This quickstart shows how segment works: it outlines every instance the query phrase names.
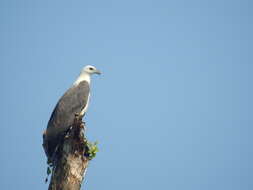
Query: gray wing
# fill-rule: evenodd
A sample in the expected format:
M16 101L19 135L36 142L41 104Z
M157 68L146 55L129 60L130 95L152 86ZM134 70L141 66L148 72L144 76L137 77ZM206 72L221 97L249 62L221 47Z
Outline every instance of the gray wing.
M54 109L53 113L52 113L49 121L48 124L45 136L47 147L47 154L51 155L57 144L64 134L69 128L73 123L75 115L75 113L80 113L82 109L86 106L87 103L90 90L89 85L86 81L82 81L76 86L71 87L60 99Z

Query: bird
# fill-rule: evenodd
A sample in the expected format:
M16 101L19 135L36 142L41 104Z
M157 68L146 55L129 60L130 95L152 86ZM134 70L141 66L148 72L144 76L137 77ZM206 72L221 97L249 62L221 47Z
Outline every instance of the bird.
M66 133L71 127L74 121L76 113L82 118L87 111L89 103L90 97L90 91L91 75L96 74L100 75L102 73L98 69L90 65L86 65L88 66L83 67L79 75L73 84L63 95L59 100L56 105L54 109L48 122L46 131L44 131L43 136L43 146L47 157L49 162L53 162L54 158L53 158L57 148L60 142L61 143Z

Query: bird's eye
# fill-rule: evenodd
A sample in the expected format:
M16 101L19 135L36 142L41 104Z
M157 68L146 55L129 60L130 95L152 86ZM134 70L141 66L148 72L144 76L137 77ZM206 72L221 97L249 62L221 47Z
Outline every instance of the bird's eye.
M89 69L90 70L94 70L91 66Z

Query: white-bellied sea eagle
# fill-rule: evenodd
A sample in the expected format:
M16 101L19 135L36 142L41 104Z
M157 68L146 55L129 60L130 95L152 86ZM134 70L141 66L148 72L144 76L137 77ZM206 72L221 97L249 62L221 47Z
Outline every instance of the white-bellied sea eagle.
M47 128L43 135L43 146L45 150L47 156L49 160L53 161L53 157L57 147L59 143L61 143L67 132L72 125L74 121L75 115L76 113L82 116L86 113L88 107L90 95L90 83L92 74L101 74L100 71L93 66L88 65L83 68L79 76L73 84L64 94L60 99L56 105L51 115L50 119L48 123Z

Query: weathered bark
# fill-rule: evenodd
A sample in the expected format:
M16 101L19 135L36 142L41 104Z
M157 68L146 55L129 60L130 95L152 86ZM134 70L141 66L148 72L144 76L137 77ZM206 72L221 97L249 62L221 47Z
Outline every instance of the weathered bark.
M77 116L75 120L71 130L65 138L63 142L59 147L57 155L57 160L55 161L49 186L49 190L80 190L82 182L84 178L85 172L87 169L88 164L88 160L85 156L85 144L86 140L83 133L84 125L82 122L82 119Z

